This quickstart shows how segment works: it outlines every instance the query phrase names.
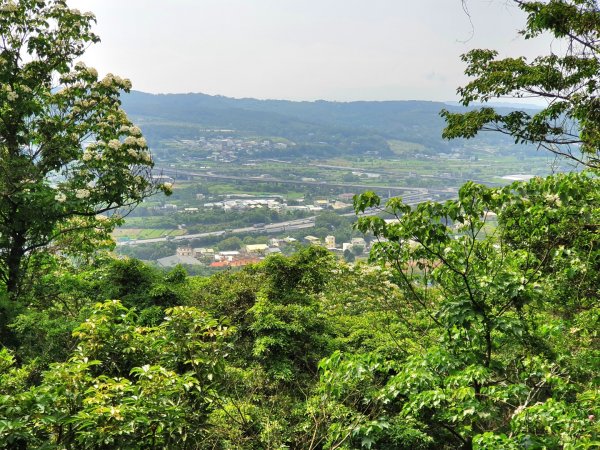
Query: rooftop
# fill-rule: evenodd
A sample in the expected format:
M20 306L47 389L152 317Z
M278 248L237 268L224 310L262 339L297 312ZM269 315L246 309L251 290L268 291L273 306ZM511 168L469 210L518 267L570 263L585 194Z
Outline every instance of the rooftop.
M179 264L186 265L200 265L201 263L196 259L190 256L184 256L174 255L172 256L165 257L157 260L157 264L161 267L174 267Z

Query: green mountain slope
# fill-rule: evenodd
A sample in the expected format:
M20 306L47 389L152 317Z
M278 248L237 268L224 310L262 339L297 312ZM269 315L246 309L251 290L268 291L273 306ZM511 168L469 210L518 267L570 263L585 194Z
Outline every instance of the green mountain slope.
M438 113L444 108L459 111L465 108L440 102L418 101L383 101L332 102L326 101L302 102L279 100L238 99L202 94L151 94L139 92L133 92L124 98L124 108L143 128L150 141L156 145L162 140L175 138L192 139L208 133L212 130L226 130L230 133L244 135L287 138L299 144L298 153L303 154L308 150L320 147L319 153L358 153L376 150L382 156L391 155L387 141L393 139L419 144L434 152L446 152L452 147L463 145L460 141L454 141L451 146L440 137L445 123ZM479 137L483 143L507 145L510 141L496 134Z

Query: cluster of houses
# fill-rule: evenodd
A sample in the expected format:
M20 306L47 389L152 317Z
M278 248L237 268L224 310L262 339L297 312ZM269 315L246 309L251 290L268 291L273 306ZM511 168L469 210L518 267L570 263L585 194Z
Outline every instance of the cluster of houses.
M349 208L352 204L336 200L315 200L313 204L299 205L289 205L285 203L282 197L276 196L262 198L230 198L215 202L204 203L202 207L212 209L223 209L224 211L241 210L246 210L260 208L265 208L280 211L295 211L297 210L302 211L315 212L322 211L326 209L332 209L336 210L340 209ZM297 202L302 203L303 199ZM197 207L192 209L197 211Z
M177 265L204 265L217 268L240 267L259 262L269 255L281 253L283 246L297 242L295 238L287 237L282 239L276 238L270 239L267 244L250 244L243 246L241 250L218 251L213 248L193 248L189 246L178 247L175 255L158 259L156 262L159 267L171 268ZM347 250L354 250L361 247L363 252L368 250L368 243L361 237L354 238L349 242L344 242L339 248L336 244L335 236L328 236L323 240L311 235L304 237L305 243L324 247L340 256Z
M259 140L241 138L225 137L200 137L197 139L184 139L172 141L170 145L187 149L189 151L201 151L208 154L207 159L212 159L219 162L231 162L237 160L240 155L252 155L266 149L271 149L284 150L296 144L292 142L276 142L267 139ZM218 131L228 132L232 130L220 130Z
M333 252L342 254L348 250L352 251L359 248L364 252L369 250L369 246L365 239L361 237L352 238L350 242L345 242L340 246L336 246L336 240L334 236L326 236L324 240L322 240L314 236L308 236L304 237L304 241L309 244L321 246Z
M260 208L265 208L273 210L284 210L287 206L280 197L274 197L272 198L250 198L226 199L222 201L205 203L203 205L204 208L215 209L223 209L224 211L239 210L246 210Z
M339 195L335 198L329 199L317 199L311 204L304 204L304 199L299 199L295 201L296 205L288 205L283 197L279 195L269 195L260 197L243 194L232 194L221 197L218 200L197 204L199 206L189 206L179 207L177 204L167 203L161 206L151 208L156 211L169 212L182 211L188 213L195 213L199 212L201 208L206 209L221 209L225 211L240 211L264 208L279 211L298 211L317 212L325 210L339 210L352 207L352 203L353 193L345 193ZM196 194L196 200L205 200L205 194ZM163 179L170 180L170 177L161 176L157 176L156 179Z
M175 255L158 259L156 262L158 266L168 268L173 267L179 264L186 265L206 265L212 267L239 267L258 262L268 256L274 254L281 253L281 246L297 241L289 237L284 239L271 239L268 244L250 244L243 246L241 250L218 251L213 248L193 248L188 246L178 247Z

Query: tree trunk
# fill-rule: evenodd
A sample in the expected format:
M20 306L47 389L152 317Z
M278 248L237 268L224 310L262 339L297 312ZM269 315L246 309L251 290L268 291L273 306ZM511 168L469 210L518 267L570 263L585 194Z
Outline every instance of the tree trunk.
M22 274L22 263L24 252L25 238L20 234L15 234L13 237L6 261L7 269L7 279L6 288L10 298L13 298L17 296L20 289Z

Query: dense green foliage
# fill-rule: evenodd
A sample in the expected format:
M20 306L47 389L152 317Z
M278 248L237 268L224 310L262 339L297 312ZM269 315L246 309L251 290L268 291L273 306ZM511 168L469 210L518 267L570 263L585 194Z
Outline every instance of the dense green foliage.
M596 172L586 171L493 188L469 182L462 187L456 200L409 205L396 196L385 203L371 191L355 197L356 228L376 240L368 264L347 265L321 247L305 247L288 257L276 255L236 272L222 272L210 277L190 277L181 266L163 273L135 259L119 258L82 246L79 252L43 252L30 256L40 262L18 268L27 281L17 295L6 280L0 287L0 448L5 449L360 449L588 449L600 447L600 305L600 182ZM558 37L597 30L598 13L587 0L518 3L531 13L527 28L531 35L552 26ZM88 23L80 13L65 11L61 1L2 1L0 23L24 23L22 15L46 9L68 24ZM26 204L48 197L50 186L39 178L39 188L20 188L15 191ZM324 232L347 228L347 220L323 213L316 227ZM584 153L593 156L596 148L592 124L579 124ZM450 128L471 125L476 115L449 116ZM39 216L31 215L30 224L52 229L61 223L42 224ZM77 165L81 147L62 144L55 149L71 149ZM239 237L224 243L225 247L240 246ZM380 209L379 215L363 215L370 208Z
M11 293L18 293L26 266L34 254L52 245L64 251L76 247L77 253L90 252L110 239L109 233L120 220L117 209L133 206L157 189L150 177L149 171L153 163L141 130L132 124L120 106L120 92L131 89L131 81L110 74L100 80L97 71L80 62L74 64L90 43L98 42L98 37L91 31L95 16L70 9L63 0L46 1L24 0L18 2L4 1L0 3L0 114L0 276Z
M0 442L7 448L277 448L524 448L592 448L598 444L598 326L600 319L598 304L600 245L597 228L600 200L598 180L589 174L571 174L493 189L471 184L463 186L459 199L441 204L430 202L411 208L394 198L384 208L398 220L389 223L375 216L360 218L358 228L372 231L380 241L371 254L371 265L348 267L318 247L309 247L289 257L276 256L239 272L224 272L209 278L189 278L181 269L159 274L135 260L98 259L91 265L76 267L64 260L51 276L40 280L2 334L8 347L2 351L0 410ZM379 205L378 197L367 193L356 199L357 210Z
M463 185L457 201L422 204L412 210L397 199L389 200L385 209L399 220L390 224L378 218L361 218L358 225L362 230L373 230L382 240L372 251L370 259L390 264L395 268L395 280L409 308L420 318L420 324L433 339L398 365L398 360L379 361L398 371L378 389L379 401L396 404L401 416L415 425L411 433L434 429L442 430L435 445L452 442L454 447L503 448L520 448L527 442L544 448L575 448L583 442L596 441L598 428L596 421L599 353L596 340L599 316L597 305L599 240L596 225L599 211L598 180L592 176L571 174L533 180L525 185L517 183L502 189L490 189L472 184ZM357 199L357 210L379 205L378 197L366 194ZM485 228L490 217L497 217L499 226L492 231Z

